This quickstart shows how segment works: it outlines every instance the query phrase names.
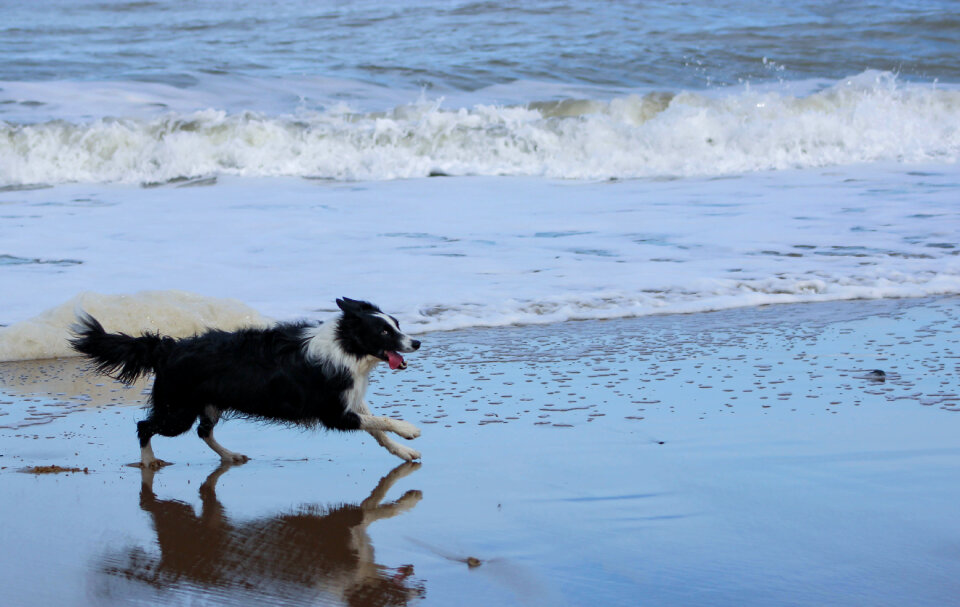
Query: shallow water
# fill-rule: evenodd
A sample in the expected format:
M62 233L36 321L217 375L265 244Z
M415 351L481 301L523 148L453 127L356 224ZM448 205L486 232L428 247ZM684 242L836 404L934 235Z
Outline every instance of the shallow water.
M421 425L424 465L392 470L395 460L367 438L306 432L234 421L217 428L220 441L253 457L249 463L223 472L208 449L191 435L155 442L157 454L176 463L156 473L151 490L141 489L141 472L123 465L137 457L133 428L143 387L85 386L74 361L3 364L0 442L5 490L0 505L5 545L21 546L19 558L0 571L0 581L16 604L204 603L323 604L636 604L637 595L654 604L943 605L960 591L951 546L960 541L953 519L960 398L953 380L960 343L960 310L955 299L814 304L638 319L430 334L405 373L376 372L369 399L377 410ZM88 468L89 474L28 475L18 469L43 463ZM876 368L886 371L883 383L868 374Z
M0 265L0 289L6 294L0 324L0 360L67 355L67 329L78 306L89 310L109 328L135 334L145 330L184 335L209 325L228 328L269 318L324 320L335 311L333 299L344 296L374 301L413 331L700 311L775 303L951 294L960 291L960 215L953 193L960 179L955 166L923 171L896 166L752 174L729 179L591 182L486 177L345 184L288 179L222 179L217 186L184 189L76 185L0 195L0 251L27 260L78 260L79 264L31 263Z

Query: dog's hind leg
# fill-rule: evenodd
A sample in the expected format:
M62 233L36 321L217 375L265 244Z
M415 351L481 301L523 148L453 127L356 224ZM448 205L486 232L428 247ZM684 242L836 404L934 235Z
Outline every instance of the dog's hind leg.
M207 405L199 416L200 422L197 429L199 437L204 440L209 447L220 456L222 461L229 464L244 463L250 459L248 456L228 450L218 443L213 436L213 428L220 417L220 410L212 405Z
M170 463L156 458L150 443L152 436L157 433L155 425L151 419L137 422L137 432L139 440L141 452L141 460L140 467L145 468L156 469L163 466L170 465Z

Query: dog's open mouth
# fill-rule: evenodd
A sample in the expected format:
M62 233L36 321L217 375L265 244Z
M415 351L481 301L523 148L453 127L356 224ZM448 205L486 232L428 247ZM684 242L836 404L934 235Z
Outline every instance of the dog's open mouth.
M402 370L407 368L407 364L403 357L398 353L394 351L384 351L384 355L391 370Z

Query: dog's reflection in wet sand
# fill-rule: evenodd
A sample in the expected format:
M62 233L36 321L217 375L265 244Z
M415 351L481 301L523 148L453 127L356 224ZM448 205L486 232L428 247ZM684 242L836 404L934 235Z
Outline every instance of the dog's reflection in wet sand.
M198 517L191 505L179 501L158 499L152 489L153 470L145 470L139 506L152 517L160 553L156 555L136 546L109 557L101 570L109 575L146 583L161 591L166 589L185 594L212 592L222 600L270 602L270 597L285 604L305 602L332 602L355 606L403 605L425 593L423 584L413 579L413 565L390 569L377 564L366 527L375 521L396 516L414 507L422 499L420 491L410 490L393 503L382 503L393 484L417 469L420 464L406 463L389 472L360 505L308 506L289 513L247 521L232 521L215 495L216 481L232 466L224 465L213 472L200 487L202 510Z

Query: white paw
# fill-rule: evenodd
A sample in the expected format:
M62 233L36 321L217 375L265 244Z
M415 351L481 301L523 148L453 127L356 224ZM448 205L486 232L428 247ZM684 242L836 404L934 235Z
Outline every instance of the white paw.
M221 457L223 463L230 464L240 464L245 463L251 459L247 456L239 453L231 452L223 453Z
M420 436L421 432L416 426L408 422L400 420L392 420L393 425L392 430L393 432L405 439L411 440Z
M408 462L421 459L421 455L418 451L402 445L395 445L389 450L396 456Z

